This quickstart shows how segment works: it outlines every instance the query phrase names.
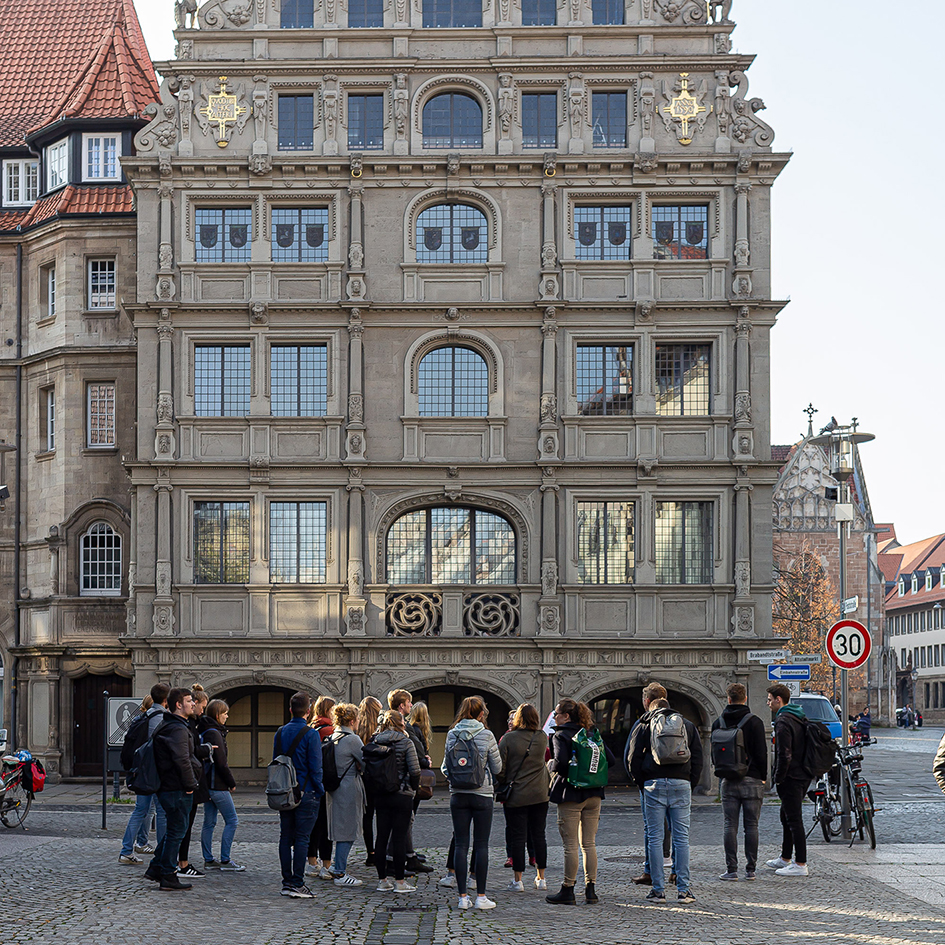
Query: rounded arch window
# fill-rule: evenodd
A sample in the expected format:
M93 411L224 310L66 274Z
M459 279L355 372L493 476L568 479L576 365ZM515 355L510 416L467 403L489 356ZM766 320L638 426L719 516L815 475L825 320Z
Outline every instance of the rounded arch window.
M80 594L84 596L116 596L121 594L121 536L106 522L95 522L81 537Z
M502 585L515 583L516 557L516 542L514 530L505 518L495 513L467 507L433 507L409 512L394 521L387 534L387 582L396 585L423 584L469 584Z
M483 117L481 105L473 96L460 92L445 92L433 97L423 105L422 116L423 149L470 148L483 148Z
M443 203L428 207L418 214L416 241L418 262L429 263L484 263L488 261L488 228L486 216L480 209L472 205L457 203Z
M489 386L487 365L481 355L473 349L462 346L446 346L433 349L420 360L418 367L418 412L421 417L484 417L488 415Z

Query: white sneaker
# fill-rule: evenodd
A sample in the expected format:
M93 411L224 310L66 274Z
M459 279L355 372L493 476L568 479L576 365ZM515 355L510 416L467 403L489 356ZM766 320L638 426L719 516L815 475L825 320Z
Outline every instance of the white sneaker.
M320 871L320 867L317 866L307 865L304 871L304 875L316 878L319 876Z
M438 881L439 886L450 888L455 888L457 884L455 874L449 873Z
M399 881L395 881L394 888L394 893L408 893L416 891L417 887L408 883L404 880Z
M331 881L335 878L331 871L323 866L318 871L317 875L320 880Z
M776 875L785 876L809 876L807 864L801 865L793 861L791 863L774 871Z
M458 908L461 910L467 910L471 908L472 904L469 895L461 895L458 900Z
M388 879L383 879L378 882L378 884L375 891L382 892L386 892L390 891L394 889L394 884Z
M354 877L349 874L342 874L342 875L334 879L333 884L336 886L354 887L363 885L361 880Z
M142 863L141 859L133 854L125 855L123 854L119 856L119 863L125 865L137 865Z
M475 902L475 909L480 910L488 910L496 907L496 903L483 895L481 896L477 896Z
M512 891L524 891L524 884L522 880L517 881L513 880L509 882L507 886L507 890Z
M547 880L539 876L536 876L534 883L536 889L543 890L547 890Z
M156 852L156 847L150 844L151 843L146 843L143 847L135 844L134 848L134 852L139 854L152 855Z
M780 857L766 861L766 867L773 870L777 870L789 866L791 861L787 861Z
M673 862L672 857L663 857L663 863L664 867L672 867Z

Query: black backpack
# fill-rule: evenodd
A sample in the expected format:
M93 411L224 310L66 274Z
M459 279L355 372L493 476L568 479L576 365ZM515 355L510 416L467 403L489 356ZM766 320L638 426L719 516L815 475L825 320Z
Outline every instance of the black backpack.
M725 727L721 725L712 731L710 736L712 761L715 775L718 779L741 780L746 776L748 769L748 753L746 748L743 727L748 720L754 716L747 712L735 727Z
M401 790L401 782L399 774L395 746L370 742L362 747L362 755L364 763L364 771L363 775L366 785L377 793L395 793Z
M335 753L336 744L350 733L342 732L339 737L331 736L322 743L322 782L326 793L333 793L338 790L343 779L354 763L354 758L343 772L339 773Z
M160 790L161 782L156 760L154 739L166 724L163 720L157 727L154 732L134 753L131 767L128 773L127 782L129 789L140 795L153 795Z
M133 766L134 753L148 739L148 729L150 718L146 713L142 713L132 721L126 733L120 754L120 760L123 771L130 771Z
M802 766L806 774L813 779L818 778L828 771L833 765L836 759L836 744L826 726L822 723L805 717L801 722L805 737Z

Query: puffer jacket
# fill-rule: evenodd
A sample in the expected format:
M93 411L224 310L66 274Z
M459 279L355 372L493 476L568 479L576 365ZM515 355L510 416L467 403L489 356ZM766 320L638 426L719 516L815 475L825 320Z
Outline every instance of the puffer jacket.
M486 755L485 777L482 785L478 788L455 789L451 784L449 792L488 795L494 795L494 785L502 770L502 761L498 745L492 732L476 719L464 719L459 722L447 733L443 763L441 767L442 773L447 776L446 758L457 739L474 739L481 753Z
M399 793L413 797L419 784L420 774L421 769L415 748L410 738L403 732L388 729L377 734L373 739L376 744L393 746L395 750L401 786Z

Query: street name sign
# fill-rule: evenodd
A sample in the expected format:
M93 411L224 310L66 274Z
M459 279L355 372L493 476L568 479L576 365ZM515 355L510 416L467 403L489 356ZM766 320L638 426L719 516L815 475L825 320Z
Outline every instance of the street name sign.
M792 662L799 663L803 663L820 664L823 660L823 654L794 654L791 658Z
M762 662L766 663L773 660L786 659L790 658L790 651L782 649L769 649L767 650L749 650L747 657L748 661Z
M809 664L769 664L767 668L769 680L775 680L779 681L791 679L801 681L811 680L811 668Z
M846 670L855 669L864 664L869 658L872 646L871 637L867 628L857 621L848 619L839 621L833 625L827 633L825 642L827 654L831 662L838 667Z
M859 606L859 597L857 596L845 599L842 603L842 612L844 616L851 613L855 613Z

